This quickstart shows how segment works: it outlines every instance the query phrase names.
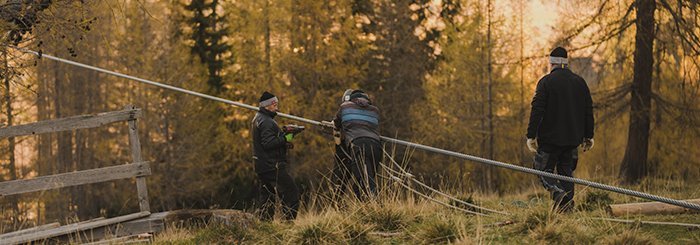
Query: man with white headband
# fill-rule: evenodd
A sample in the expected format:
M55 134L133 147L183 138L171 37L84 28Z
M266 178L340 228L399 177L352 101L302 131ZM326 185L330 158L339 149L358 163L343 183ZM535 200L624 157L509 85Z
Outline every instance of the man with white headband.
M535 153L534 164L535 169L552 173L556 170L557 174L572 177L578 161L578 146L581 145L583 151L589 151L593 146L594 120L592 110L592 100L589 89L584 79L572 72L568 67L568 58L567 51L561 47L557 47L551 52L549 59L551 66L551 72L539 80L533 100L529 124L527 130L527 146L529 150ZM555 203L554 208L558 211L571 211L574 206L574 183L539 176L540 180L544 187L550 192Z
M287 151L288 145L292 140L295 134L290 133L284 133L273 118L277 115L279 101L277 97L266 91L260 96L259 110L252 121L252 130L255 170L261 184L261 192L262 206L260 212L261 219L266 220L270 220L274 217L276 196L280 198L282 202L283 215L286 220L291 220L295 219L298 211L300 195L298 189L288 171Z

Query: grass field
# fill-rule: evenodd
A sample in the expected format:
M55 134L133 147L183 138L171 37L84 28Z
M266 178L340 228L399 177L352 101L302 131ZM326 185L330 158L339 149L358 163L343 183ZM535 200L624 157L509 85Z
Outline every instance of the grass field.
M551 202L545 192L537 189L514 195L499 196L491 195L456 196L482 206L508 213L479 216L452 209L408 193L396 186L388 185L377 200L361 202L347 196L334 202L319 193L312 198L294 222L256 222L252 227L228 226L213 224L197 228L182 227L170 229L154 238L155 244L205 244L209 243L232 244L242 243L251 244L442 244L446 243L465 244L700 244L700 229L675 226L642 224L638 222L629 224L606 221L598 218L610 218L604 207L609 204L644 201L639 199L578 187L576 196L577 210L571 213L561 214L550 211ZM687 183L656 180L627 188L647 191L651 193L674 198L696 198L700 196L698 188L691 188ZM665 221L689 223L700 223L700 214L682 214L678 215L662 215L619 217L625 219L651 221ZM434 196L438 200L449 203L447 199Z

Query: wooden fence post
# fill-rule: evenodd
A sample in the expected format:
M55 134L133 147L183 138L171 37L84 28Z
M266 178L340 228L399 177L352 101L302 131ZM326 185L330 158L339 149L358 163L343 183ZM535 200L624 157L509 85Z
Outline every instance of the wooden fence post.
M132 162L142 162L141 146L140 143L137 130L137 123L136 119L128 120L129 132L129 140L131 148L132 158ZM145 177L136 177L136 182L138 195L138 199L141 212L148 211L150 212L150 205L149 203L147 186ZM134 105L127 105L125 109L135 109Z

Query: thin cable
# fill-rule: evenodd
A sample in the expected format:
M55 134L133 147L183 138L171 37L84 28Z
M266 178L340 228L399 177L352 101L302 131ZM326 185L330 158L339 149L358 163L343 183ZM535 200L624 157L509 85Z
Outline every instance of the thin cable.
M380 166L386 170L387 170L391 178L390 179L397 181L396 179L401 179L396 176L399 176L404 175L403 174L395 170L391 169L387 166L381 163L380 162ZM463 201L450 196L430 188L427 189L431 189L434 192L449 198L449 199L454 200L471 207L473 208L480 209L489 210L472 204L467 203ZM423 197L425 197L428 196L423 193L418 193L418 191L407 186L402 184L402 186L410 191L411 191L422 196ZM443 205L460 210L463 209L455 205L446 203L439 203ZM409 180L415 181L415 179L408 177ZM433 201L438 201L436 200L430 200ZM497 212L495 213L499 213L501 212Z
M646 193L608 185L581 179L565 176L533 169L515 165L500 162L492 160L464 154L460 153L414 143L382 136L382 140L389 142L427 151L463 159L481 163L493 166L551 178L575 183L581 185L628 195L666 203L695 210L700 210L700 205L683 201L663 197Z
M468 213L480 216L490 216L490 215L482 213L472 211L452 205L433 198L422 193L414 189L407 185L399 178L389 173L390 177L389 179L391 179L402 186L406 189L428 200L442 205L451 208Z
M260 109L254 106L209 95L173 86L152 81L116 72L93 66L45 54L40 54L34 51L13 46L8 46L16 49L22 52L33 54L41 58L45 58L65 63L84 68L104 73L123 78L140 82L158 87L175 91L200 97L248 109L257 111ZM321 126L320 122L296 116L283 113L278 113L278 115L284 117L295 120Z
M501 162L437 148L420 144L387 137L381 136L382 140L396 144L454 157L498 167L570 182L586 186L641 198L660 202L700 211L700 205L649 194L581 179L574 178ZM250 105L196 92L131 76L76 62L60 58L45 54L40 54L34 51L14 46L7 46L25 53L33 54L41 58L45 58L77 66L144 83L155 86L180 92L236 106L257 111L258 108ZM308 119L283 113L278 113L279 116L323 127L330 127L318 121Z
M429 186L414 178L414 176L399 166L399 168L403 173L390 168L381 162L378 162L381 167L385 170L389 172L390 176L394 177L395 176L405 176L414 182L430 190L447 198L473 208L492 212L507 215L509 214L502 212L478 206L474 204L469 203L454 197L433 188ZM384 150L383 151L386 156L395 164L399 164ZM346 150L342 146L341 148L342 152L346 157L350 157ZM447 205L453 208L459 208L458 206L450 204L442 204ZM408 190L414 192L417 190L410 189Z
M384 152L385 154L403 173L397 171L390 168L382 163L379 164L386 169L399 175L405 176L409 179L421 186L450 199L454 201L473 208L495 213L506 215L510 215L504 212L490 209L473 204L457 198L448 194L433 188L426 184L418 180L411 174L404 169L385 151Z

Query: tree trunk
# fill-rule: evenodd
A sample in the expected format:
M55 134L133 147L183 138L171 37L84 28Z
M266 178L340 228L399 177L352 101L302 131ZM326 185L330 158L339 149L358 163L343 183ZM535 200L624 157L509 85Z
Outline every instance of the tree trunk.
M492 67L492 15L492 0L487 0L487 38L486 42L487 62L487 100L488 112L487 116L488 130L488 159L495 159L494 145L493 106L493 96L492 92L493 88ZM484 191L494 191L495 187L494 184L496 177L495 169L490 166L481 166L483 169Z
M271 44L270 35L271 31L270 20L270 0L264 0L265 2L264 12L265 26L264 31L265 29L265 63L266 67L265 76L267 84L272 84L272 79L271 58L270 54Z
M631 99L630 121L627 146L620 170L620 176L625 183L637 183L648 174L648 144L650 128L651 89L653 65L654 16L655 8L655 0L637 0L635 4L637 9L635 47L634 58L634 75L632 84Z
M57 132L57 143L56 170L53 174L60 173L64 173L69 171L72 164L72 132ZM59 70L61 66L56 64L54 72L54 94L55 118L61 118L63 115L63 103L68 99L64 98L68 96L62 92L63 87L62 83L64 83L68 80L61 80L62 74ZM62 190L58 189L59 194L55 201L58 205L53 206L56 210L56 218L60 219L65 218L65 214L67 210L70 210L69 203L71 198L70 196L71 192L66 190Z
M525 0L520 0L517 7L518 9L518 24L519 44L520 48L519 53L519 65L520 93L520 111L518 117L519 126L520 132L526 131L527 116L526 115L526 107L527 103L525 99L524 72L525 67L524 60L524 43L525 45L524 36L524 13L526 6ZM518 155L521 162L525 162L528 155L526 152L525 145L521 141L517 144L519 145L518 149L519 149Z
M7 125L8 127L13 125L13 118L14 120L12 109L10 79L11 75L9 69L7 53L7 49L5 49L3 53L4 67L4 75L3 73L5 90L6 113ZM9 160L7 168L8 168L11 180L17 180L15 150L15 137L8 137L8 148ZM19 209L17 196L10 196L9 199L12 209L14 213L14 217L13 222L20 223L19 219Z
M38 88L36 101L37 107L37 120L40 121L48 120L50 118L49 113L50 109L48 100L49 96L49 91L47 81L49 77L46 71L48 67L41 64L40 63L37 70L38 78ZM50 164L52 152L51 146L52 144L52 134L38 134L37 159L36 165L38 176L51 175ZM42 225L45 218L45 213L42 209L43 203L46 203L46 198L37 198L37 223Z
M489 159L494 159L494 143L493 120L493 97L492 92L493 88L492 67L492 41L491 37L492 33L492 22L491 18L492 12L492 6L491 0L488 0L487 7L487 14L488 18L487 25L487 66L488 88L488 119L489 141L488 154L489 152Z

